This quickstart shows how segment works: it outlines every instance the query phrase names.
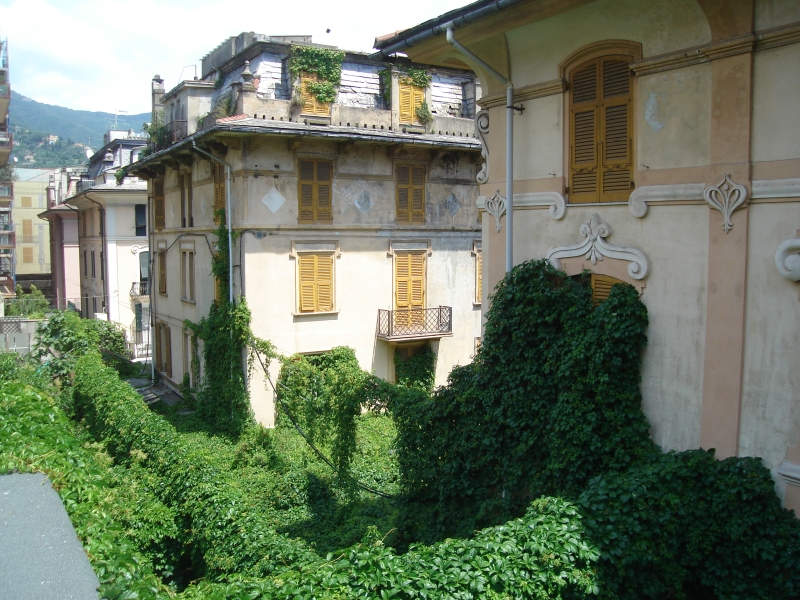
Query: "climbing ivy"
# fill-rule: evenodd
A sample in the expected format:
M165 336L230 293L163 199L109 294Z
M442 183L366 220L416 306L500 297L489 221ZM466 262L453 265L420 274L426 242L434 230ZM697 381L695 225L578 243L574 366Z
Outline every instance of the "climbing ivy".
M426 88L432 83L432 77L426 69L418 69L411 67L409 67L406 72L406 76L400 77L398 82L405 84L410 84L422 88Z
M306 91L316 97L318 101L325 103L335 102L336 96L336 87L340 84L342 64L345 53L341 51L309 46L292 46L289 67L291 74L296 81L303 72L317 74L317 82L307 82Z
M585 519L586 535L600 549L599 597L617 600L640 598L795 598L800 590L800 525L790 512L782 509L769 474L757 458L714 459L713 453L700 450L663 454L650 437L649 425L641 409L640 374L642 351L646 342L647 312L632 285L614 285L607 300L595 308L583 279L571 280L544 261L517 265L494 290L481 349L472 364L453 369L447 385L426 396L389 397L389 407L398 430L396 448L407 501L403 506L402 534L411 541L470 535L475 530L522 514L534 498L553 495L577 502Z
M217 249L212 258L212 274L216 280L220 299L212 303L209 314L197 323L188 320L184 321L184 327L192 332L195 339L203 342L203 362L205 370L196 390L196 402L198 413L215 431L237 437L253 422L252 412L245 374L245 361L242 356L247 356L246 369L251 372L254 364L255 356L251 348L257 349L268 363L276 355L271 344L254 336L250 327L251 315L245 299L241 297L234 303L229 302L229 252L224 211L220 210L216 213L219 218L219 225L215 233L217 238ZM199 371L198 363L193 363L192 368Z
M430 346L426 346L415 354L411 356L404 361L401 359L399 349L395 349L394 359L395 365L395 373L398 384L410 387L416 387L430 393L433 389L435 377L435 372L436 356Z

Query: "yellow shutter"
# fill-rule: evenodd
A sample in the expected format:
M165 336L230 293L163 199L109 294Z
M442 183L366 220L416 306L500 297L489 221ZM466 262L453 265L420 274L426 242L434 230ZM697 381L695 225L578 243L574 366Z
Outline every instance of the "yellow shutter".
M165 357L165 373L167 377L172 377L172 358L171 333L171 329L169 325L163 325L164 330L165 334L165 347L164 351Z
M416 113L417 109L421 107L422 103L425 102L425 88L418 87L416 86L412 86L413 102L414 111L413 112L413 121L418 124L419 120Z
M595 59L578 68L571 76L570 179L570 203L624 201L629 199L632 173L631 100L631 74L629 66L630 58L622 55Z
M316 255L316 281L317 303L316 308L318 312L322 312L333 311L334 307L333 302L333 254Z
M476 252L476 303L482 303L482 252Z
M617 284L625 284L625 282L613 277L605 275L593 274L592 273L590 282L592 290L592 302L595 307L607 299L613 286Z
M332 223L332 163L328 161L301 160L299 164L298 191L298 221L305 224L318 223Z
M412 86L411 84L399 83L399 117L401 123L413 123L415 120L413 101L414 100Z
M395 309L400 310L409 309L411 305L409 292L410 284L410 254L406 253L399 253L395 255Z
M299 296L300 312L315 312L316 306L315 281L316 263L316 256L311 254L298 254L299 284Z
M164 187L163 179L156 179L154 182L153 198L154 202L154 214L155 228L158 230L165 228L165 210Z
M161 326L159 322L156 321L153 334L154 340L155 366L157 371L163 371L162 362L161 339Z
M34 262L33 257L34 255L33 250L35 250L31 247L27 247L23 248L23 263L32 263Z
M330 116L330 103L326 103L318 101L315 95L309 89L308 84L315 83L319 81L318 77L316 73L301 73L301 94L303 99L302 114L321 116Z
M159 271L159 294L167 294L167 284L166 261L166 251L159 251L158 253L159 265L158 263Z
M419 253L412 253L409 255L410 259L410 299L411 308L425 308L425 254L421 252Z
M598 127L597 123L598 105L598 60L594 61L574 72L571 78L571 99L570 180L569 201L575 203L597 201L599 175L597 166Z
M331 190L332 177L331 168L331 163L327 161L316 161L316 221L323 223L330 223L332 219Z
M400 224L424 224L425 220L425 171L424 167L400 165L397 168L396 193L396 221Z
M190 171L186 176L187 198L187 227L194 227L193 216L193 188L192 175Z
M22 219L22 232L23 238L30 238L33 236L32 221L31 219ZM25 241L30 242L31 240L22 240Z
M414 253L396 253L395 258L395 309L400 310L414 308L424 308L425 304L425 252L416 252Z
M303 253L298 255L299 289L299 312L327 312L334 311L333 254L311 254Z
M22 196L21 201L21 207L24 208L28 208L32 207L32 197L30 196Z
M402 165L397 167L397 185L396 208L396 219L397 223L409 223L411 214L410 209L410 175L411 167Z
M630 101L631 75L628 60L622 57L602 60L602 94L603 98L601 110L602 142L602 166L601 175L602 181L600 201L627 201L630 195L632 162L631 157L632 141L630 133L631 112Z

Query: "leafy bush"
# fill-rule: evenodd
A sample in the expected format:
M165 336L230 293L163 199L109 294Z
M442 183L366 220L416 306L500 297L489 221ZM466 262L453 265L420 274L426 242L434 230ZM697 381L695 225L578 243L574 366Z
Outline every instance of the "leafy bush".
M82 541L101 584L100 591L103 598L155 598L168 595L154 574L150 558L138 548L162 546L176 530L169 510L141 490L113 485L114 480L108 469L78 437L64 414L47 395L18 381L8 378L8 359L3 356L3 380L0 384L0 473L15 472L41 472L47 475L63 501L78 535ZM143 527L149 529L146 536L140 535Z
M45 314L48 310L49 306L49 302L42 292L35 285L31 284L29 293L25 293L20 285L16 285L16 298L7 303L5 312L7 316L21 316L36 319L44 318Z
M607 300L594 309L588 288L541 261L520 264L496 287L481 349L472 364L454 369L446 386L430 396L392 396L389 405L398 429L397 447L402 483L410 498L404 506L403 535L410 540L469 534L475 529L520 514L531 499L548 494L574 500L583 512L587 535L601 549L598 589L602 598L792 598L800 591L800 525L775 497L772 480L758 459L738 458L715 462L713 454L698 450L663 455L649 437L649 426L641 409L639 373L647 323L646 309L631 286L614 285Z

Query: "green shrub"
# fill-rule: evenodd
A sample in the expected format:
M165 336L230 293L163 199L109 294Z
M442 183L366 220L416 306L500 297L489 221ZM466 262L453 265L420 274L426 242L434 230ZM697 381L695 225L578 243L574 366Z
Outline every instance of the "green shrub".
M150 495L122 486L116 486L107 464L97 460L96 455L82 443L64 414L47 395L22 383L5 379L0 385L0 474L16 471L27 472L41 472L48 476L62 500L101 584L100 591L103 598L114 599L167 597L167 591L154 575L150 557L139 548L163 546L176 531L170 512ZM146 544L138 529L149 528Z

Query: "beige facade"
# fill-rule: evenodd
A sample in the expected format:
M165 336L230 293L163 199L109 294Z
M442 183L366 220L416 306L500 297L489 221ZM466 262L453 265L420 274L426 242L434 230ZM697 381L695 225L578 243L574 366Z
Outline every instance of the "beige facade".
M43 274L49 276L51 270L50 261L50 238L48 221L40 218L38 214L47 208L47 188L52 170L36 169L16 169L17 180L13 184L13 199L11 217L15 229L16 247L15 251L16 275L34 275Z
M800 307L797 282L800 278L800 69L800 3L784 0L741 0L723 3L712 0L608 0L544 3L524 0L508 3L505 11L455 22L454 37L512 83L516 105L525 111L514 116L514 262L545 258L572 274L586 268L636 285L651 317L642 376L643 407L652 425L653 439L665 449L716 448L718 456L762 456L787 507L800 509L800 379L797 375L796 347L800 334ZM378 41L382 50L418 36L406 52L412 60L472 67L479 74L485 95L482 101L489 169L481 191L485 296L505 273L505 216L495 219L506 185L506 88L483 66L464 56L446 42L444 18ZM627 126L609 116L612 101L601 100L595 131L581 126L582 85L576 77L594 62L606 69L607 61L627 62ZM608 202L604 188L584 194L584 178L604 169L601 181L628 170L630 189ZM619 149L622 164L607 163L614 140L606 132L621 126L628 147ZM582 135L598 144L579 165ZM584 257L594 247L604 258L593 262ZM597 96L614 99L607 86Z
M145 182L131 178L120 185L114 183L94 185L67 199L66 203L78 210L77 222L78 242L78 265L80 276L80 306L83 317L106 319L118 323L125 331L130 351L135 359L149 356L149 253L146 220L147 195Z

